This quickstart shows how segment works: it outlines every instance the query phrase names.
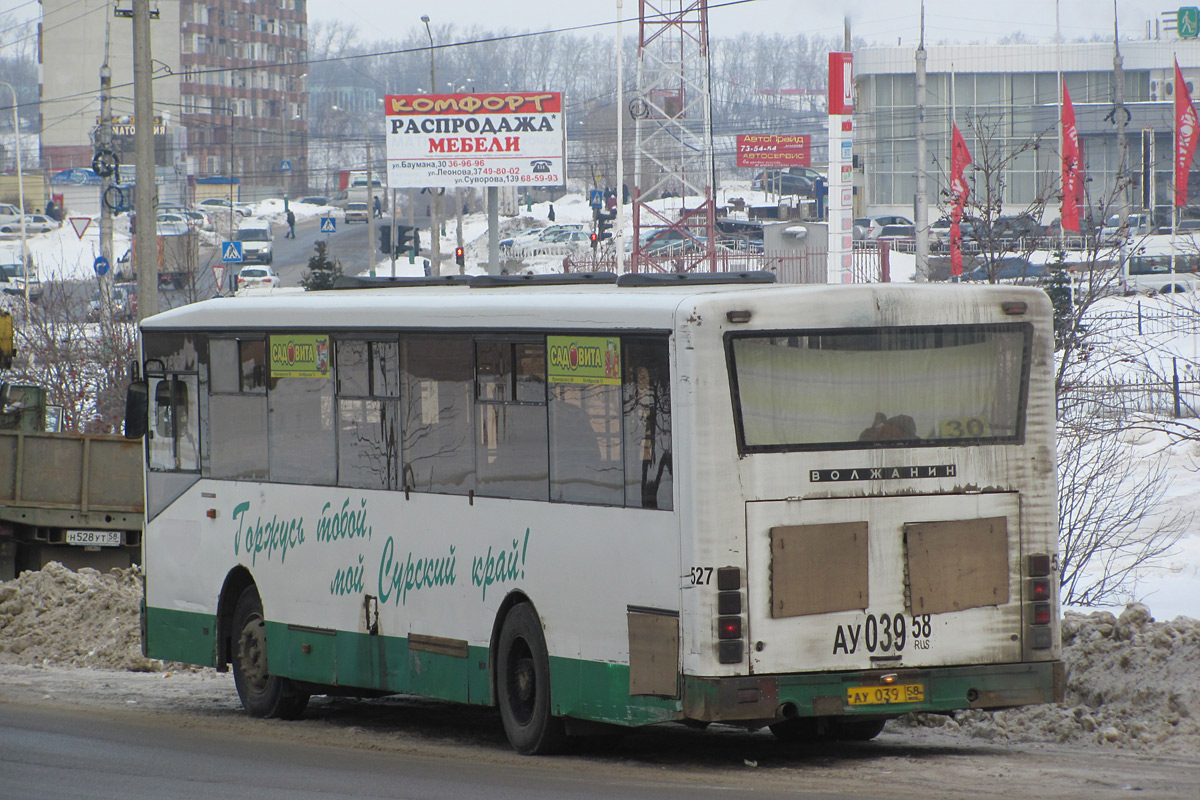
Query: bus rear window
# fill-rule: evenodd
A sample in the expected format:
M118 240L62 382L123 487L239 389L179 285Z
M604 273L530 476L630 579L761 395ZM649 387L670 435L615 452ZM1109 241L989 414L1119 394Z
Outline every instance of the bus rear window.
M883 447L937 446L1011 442L1022 440L1031 332L1024 324L831 331L803 331L736 336L730 339L735 405L741 446L745 452Z

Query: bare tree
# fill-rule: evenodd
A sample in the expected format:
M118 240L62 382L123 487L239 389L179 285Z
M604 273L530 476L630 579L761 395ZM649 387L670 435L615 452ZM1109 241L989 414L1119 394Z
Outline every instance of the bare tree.
M1163 458L1133 460L1119 428L1093 425L1087 417L1058 420L1058 462L1060 489L1060 533L1061 599L1064 604L1090 606L1135 600L1135 584L1140 573L1161 563L1191 522L1192 513L1170 508L1164 501L1172 482Z
M18 354L8 378L11 382L32 384L45 388L48 404L63 408L61 431L83 433L119 433L123 417L125 392L129 382L129 366L138 356L136 325L117 321L88 322L85 297L80 285L58 281L47 281L38 302L15 304L14 313Z

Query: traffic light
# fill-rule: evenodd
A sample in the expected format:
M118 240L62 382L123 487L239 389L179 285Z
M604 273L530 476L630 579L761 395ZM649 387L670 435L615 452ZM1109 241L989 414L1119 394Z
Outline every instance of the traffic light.
M612 238L612 234L610 230L615 216L615 212L611 213L602 213L597 216L597 228L596 241L604 241Z
M407 252L411 249L414 254L420 249L418 229L412 226L396 225L396 242L393 250L391 239L392 230L391 226L384 226L379 229L379 247L381 252L392 255L399 255Z
M598 242L598 235L595 231L590 234L590 243L593 249L596 249Z
M455 251L455 258L456 262L459 267L463 267L465 263L465 255L463 247L457 247Z

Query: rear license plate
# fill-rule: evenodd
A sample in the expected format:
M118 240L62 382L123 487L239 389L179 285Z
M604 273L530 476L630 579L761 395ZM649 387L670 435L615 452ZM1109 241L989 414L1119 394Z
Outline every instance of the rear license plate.
M67 530L66 535L66 541L68 545L85 546L121 546L121 531L113 531Z
M852 706L899 704L921 702L925 700L923 684L915 683L884 686L860 687L847 687L847 704Z

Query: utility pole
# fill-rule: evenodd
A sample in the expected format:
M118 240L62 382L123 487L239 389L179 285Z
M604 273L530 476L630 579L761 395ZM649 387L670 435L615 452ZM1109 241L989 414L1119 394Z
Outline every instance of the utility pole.
M113 227L112 210L107 202L110 196L110 189L114 184L114 173L107 173L102 176L100 228L100 244L101 254L109 265L109 270L103 276L99 276L99 289L101 297L101 330L105 333L105 340L110 340L112 292L112 273L116 267L116 261L113 257ZM100 122L97 141L99 151L112 153L111 71L108 63L109 50L109 26L106 20L105 56L100 71L101 96L100 101Z
M441 276L440 257L439 189L435 187L431 191L431 223L430 228L431 276ZM436 79L434 55L434 44L430 26L430 19L426 14L420 18L425 25L430 44L429 48L430 58L430 93L431 97L436 94Z
M151 17L150 0L132 0L134 50L135 144L136 182L135 211L138 224L135 236L134 261L137 276L139 321L158 312L159 306L155 208L157 204L157 196L155 161L150 23Z
M367 211L368 233L367 242L367 260L370 276L376 275L374 249L376 240L375 235L375 222L373 176L371 153L371 142L370 123L368 119L367 125L365 149L366 153Z
M456 232L456 243L459 250L464 250L463 219L462 206L463 204L462 191L461 187L456 187L455 196ZM459 268L459 274L465 274L465 257L464 262Z
M616 0L617 17L616 32L616 73L617 79L616 126L617 152L616 175L616 188L618 199L616 211L614 238L615 268L618 275L624 273L624 170L623 147L623 118L624 114L622 57L623 53L622 30L623 0Z
M1129 165L1126 127L1129 120L1129 114L1124 105L1123 76L1123 59L1119 47L1119 32L1117 16L1117 0L1113 0L1114 14L1114 72L1115 90L1114 107L1112 112L1118 131L1118 145L1119 155L1117 208L1122 228L1127 221L1130 207L1130 199L1128 175Z
M926 82L927 54L924 44L924 2L921 6L920 41L916 54L916 103L917 113L916 128L917 150L915 211L916 255L916 280L919 282L929 280L928 204L926 164Z
M20 133L19 122L19 106L15 89L10 83L0 82L0 86L8 88L13 100L12 108L13 112L14 138L16 154L16 169L17 173L20 228L21 256L22 269L24 273L24 298L26 310L30 301L30 281L32 277L27 244L27 229L23 183Z

